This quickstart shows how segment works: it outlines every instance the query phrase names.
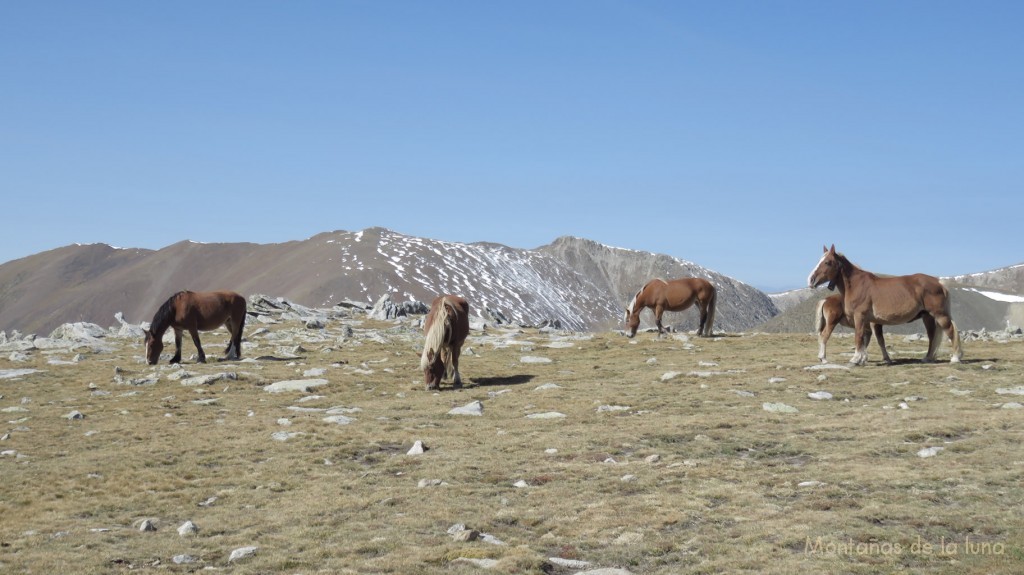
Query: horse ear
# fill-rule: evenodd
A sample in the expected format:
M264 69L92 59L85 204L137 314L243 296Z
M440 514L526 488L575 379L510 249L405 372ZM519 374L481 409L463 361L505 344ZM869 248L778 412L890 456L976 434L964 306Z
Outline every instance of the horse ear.
M835 254L835 247L833 243L829 251L829 253Z
M828 248L826 248L823 244L823 253L828 253Z

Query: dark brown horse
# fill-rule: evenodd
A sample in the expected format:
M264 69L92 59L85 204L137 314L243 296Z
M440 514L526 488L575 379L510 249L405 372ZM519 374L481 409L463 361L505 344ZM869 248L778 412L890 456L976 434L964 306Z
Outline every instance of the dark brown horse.
M824 254L808 278L808 285L813 288L828 283L829 290L837 288L842 296L845 315L852 319L855 332L856 350L850 362L862 366L867 360L866 348L870 337L869 328L870 324L893 325L908 323L919 318L924 322L930 345L923 361L932 362L942 339L937 329L945 331L953 347L951 363L959 362L962 357L960 337L950 315L950 300L948 291L935 277L923 274L887 277L880 277L856 266L840 253L836 252L834 246L824 249Z
M463 297L455 295L443 295L434 299L429 312L424 321L425 342L422 354L420 367L423 371L427 390L438 390L443 377L454 375L454 387L459 388L463 385L459 371L459 359L462 346L469 333L469 304Z
M716 299L716 290L710 282L701 278L682 278L673 280L655 279L651 280L642 288L637 293L626 308L625 320L629 329L629 338L634 337L640 323L639 314L645 308L653 308L659 335L663 334L662 316L665 311L683 311L696 303L700 313L699 326L697 330L697 336L711 336L715 313Z
M163 347L162 337L168 328L174 329L176 352L170 363L180 363L181 355L182 331L187 330L191 336L198 353L198 361L205 364L206 356L201 346L198 332L214 330L223 325L227 327L231 337L225 353L227 359L237 359L241 357L241 342L246 313L246 299L239 294L228 291L202 292L181 291L172 296L162 304L156 313L149 329L145 331L146 358L149 365L156 365Z
M819 358L822 363L827 363L826 354L826 344L837 325L853 328L853 323L844 312L842 294L836 294L820 300L816 308L815 317L815 329L818 334L819 342ZM882 331L882 325L873 322L872 327L882 353L885 363L891 363L891 359L887 351ZM871 335L869 331L867 335L868 341L864 343L866 348L870 340Z

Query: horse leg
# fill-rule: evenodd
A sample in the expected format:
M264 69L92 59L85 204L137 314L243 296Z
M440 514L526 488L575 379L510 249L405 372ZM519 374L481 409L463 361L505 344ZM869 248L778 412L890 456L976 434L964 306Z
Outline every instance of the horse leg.
M873 324L872 327L876 338L880 347L884 362L887 364L892 364L892 361L887 351L882 330L882 324Z
M206 359L205 354L201 346L198 330L192 327L189 331L193 341L198 353L198 363L205 363Z
M236 360L241 358L241 347L240 349L241 340L242 326L238 324L230 318L225 324L228 329L230 337L228 345L225 352L225 359Z
M226 359L232 359L232 351L234 347L235 331L235 327L231 319L229 318L224 325L227 329L229 333L229 340L228 344L224 353Z
M461 388L463 384L462 383L461 376L459 370L459 359L461 352L461 345L452 345L451 358L454 374L454 388Z
M870 337L870 322L863 317L854 317L855 323L855 337L856 349L854 354L849 363L863 366L867 361L866 342L866 337Z
M819 334L819 351L818 358L823 363L827 363L826 354L826 345L837 324L831 321L827 321L823 329Z
M656 325L658 329L659 337L661 337L664 333L664 329L662 323L662 317L664 310L664 305L658 304L655 308L655 313Z
M174 328L174 333L175 353L169 363L173 364L181 362L182 338L182 330L178 328Z
M698 302L698 307L700 316L698 329L696 334L700 337L707 335L711 333L705 334L705 328L708 316L708 302Z
M929 343L927 352L922 361L928 363L935 361L935 355L940 343L940 337L936 330L936 319L931 315L925 312L921 317L925 327Z

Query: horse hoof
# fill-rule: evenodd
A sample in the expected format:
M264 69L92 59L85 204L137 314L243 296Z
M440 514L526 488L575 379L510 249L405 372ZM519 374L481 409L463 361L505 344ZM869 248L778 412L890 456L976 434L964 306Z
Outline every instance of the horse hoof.
M958 356L952 356L950 360L950 363L961 363L961 358Z

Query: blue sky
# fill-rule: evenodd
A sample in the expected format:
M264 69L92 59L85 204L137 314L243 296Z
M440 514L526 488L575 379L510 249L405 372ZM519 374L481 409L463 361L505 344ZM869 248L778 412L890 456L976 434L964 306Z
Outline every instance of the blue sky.
M862 268L883 273L960 274L1024 262L1020 233L1024 200L1024 2L869 1L865 2L777 1L647 2L571 1L363 2L0 2L0 263L77 242L157 249L179 241L272 243L303 239L324 231L382 226L406 234L460 242L486 241L533 249L566 234L689 260L769 291L802 286L825 244L834 244Z

